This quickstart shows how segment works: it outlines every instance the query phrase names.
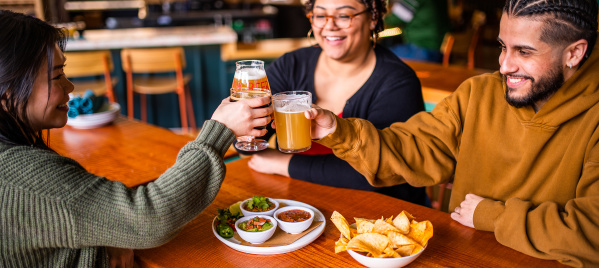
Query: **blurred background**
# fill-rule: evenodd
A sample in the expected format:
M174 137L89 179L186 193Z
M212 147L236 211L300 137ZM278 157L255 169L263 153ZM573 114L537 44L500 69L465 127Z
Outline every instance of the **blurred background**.
M79 22L78 27L80 35L86 29L112 29L201 25L228 25L238 34L237 42L247 44L266 39L305 37L310 25L305 16L303 3L299 0L128 0L124 1L110 0L0 0L0 8L12 10L33 15L55 24ZM447 1L447 15L449 19L449 31L455 39L451 51L450 64L468 65L468 53L475 53L470 59L476 68L498 69L497 59L499 51L496 39L503 0L479 1L475 0L432 0L442 6ZM388 45L402 43L402 35L385 38L380 41Z

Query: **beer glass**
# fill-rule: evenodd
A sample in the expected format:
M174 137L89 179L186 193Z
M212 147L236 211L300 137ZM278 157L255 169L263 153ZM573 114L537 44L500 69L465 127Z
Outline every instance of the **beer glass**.
M236 69L230 94L230 101L237 101L242 99L259 98L257 97L271 96L269 84L266 75L264 67L264 62L260 60L245 60L236 62ZM242 136L237 138L235 146L238 150L245 151L258 151L268 148L268 143L266 140L256 139L252 136ZM258 127L256 129L262 129L266 126ZM267 106L257 107L262 108Z
M288 153L296 153L305 151L311 148L310 120L305 117L304 112L311 108L312 100L311 92L306 91L288 91L275 94L272 98L274 109L278 147L281 152Z

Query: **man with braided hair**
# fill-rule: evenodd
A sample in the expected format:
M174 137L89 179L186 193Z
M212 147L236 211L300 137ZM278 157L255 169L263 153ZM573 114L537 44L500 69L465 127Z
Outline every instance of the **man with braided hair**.
M312 137L333 150L336 156L347 161L374 186L388 186L407 182L414 186L428 186L454 180L449 208L453 219L466 226L493 232L499 243L538 258L554 260L573 266L599 266L599 55L597 42L597 0L507 0L502 15L498 40L501 45L500 71L469 78L451 95L444 99L430 113L420 112L404 123L396 123L380 131L364 120L339 118L330 112L317 107L310 110L305 115L312 120Z

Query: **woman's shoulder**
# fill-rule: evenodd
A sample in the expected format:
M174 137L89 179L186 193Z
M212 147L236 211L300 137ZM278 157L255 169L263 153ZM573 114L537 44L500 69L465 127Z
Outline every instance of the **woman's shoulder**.
M52 151L28 146L12 146L0 145L0 186L11 190L34 195L55 200L69 200L81 194L97 180L102 179L88 172L79 164L74 160L60 155ZM69 189L67 192L63 189Z

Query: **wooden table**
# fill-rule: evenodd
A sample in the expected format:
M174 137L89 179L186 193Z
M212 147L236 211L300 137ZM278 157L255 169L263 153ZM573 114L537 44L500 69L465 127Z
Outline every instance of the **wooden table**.
M54 129L50 131L50 147L60 154L74 159L90 172L109 179L121 181L129 187L147 183L157 178L168 168L174 164L179 150L194 137L183 135L178 135L166 129L134 120L130 120L120 116L110 125L94 129L78 129L67 126L60 129ZM230 149L225 155L225 159L238 154L234 149Z
M410 267L536 267L559 266L558 262L537 259L523 254L499 244L492 233L479 231L464 226L452 220L449 214L410 203L377 193L324 186L279 176L263 174L250 170L247 165L247 158L227 163L227 174L220 191L213 203L202 213L185 227L177 237L166 244L156 248L135 251L141 267L337 267L355 267L360 265L346 252L334 254L334 243L339 239L340 233L329 219L333 211L337 210L353 224L353 217L375 218L395 216L402 210L407 210L420 220L430 219L434 226L434 235L425 251ZM256 255L239 252L225 245L214 236L211 229L211 223L217 213L217 208L224 208L235 202L248 198L254 195L261 195L277 198L297 200L314 206L322 212L327 220L324 232L319 238L305 247L289 253L273 255Z
M218 240L212 233L211 223L218 209L255 195L262 195L276 198L296 200L315 206L329 219L333 211L337 210L353 223L353 217L374 218L394 216L402 210L407 210L420 220L430 220L434 226L434 235L425 251L410 267L536 267L561 266L556 262L533 258L501 245L495 239L492 233L477 231L453 221L448 214L373 192L337 188L319 185L279 176L263 174L250 170L247 165L247 158L227 163L227 173L219 193L214 201L206 210L184 227L178 236L166 244L156 248L136 251L136 258L141 267L352 267L360 265L346 253L334 254L334 242L338 240L340 233L328 219L323 234L310 244L296 251L275 255L257 255L242 253L230 248ZM124 182L128 186L143 184L157 177L173 164L180 148L193 138L175 134L165 129L134 121L120 118L113 124L92 130L84 130L67 127L51 131L50 144L58 153L73 158L93 173Z

